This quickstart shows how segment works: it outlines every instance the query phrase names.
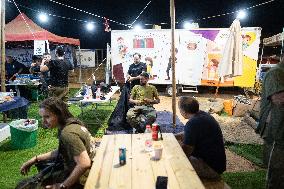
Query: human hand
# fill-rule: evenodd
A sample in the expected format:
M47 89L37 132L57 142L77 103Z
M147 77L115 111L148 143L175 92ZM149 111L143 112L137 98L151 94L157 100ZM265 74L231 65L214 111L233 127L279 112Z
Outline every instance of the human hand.
M44 188L49 189L60 189L60 183L56 183L52 185L48 185Z
M27 175L29 171L31 166L35 163L35 161L31 159L32 160L30 160L26 162L21 166L20 171L22 175Z
M145 104L152 104L153 102L153 100L148 98L144 98L143 101Z
M32 63L31 66L32 67L36 66L36 63Z

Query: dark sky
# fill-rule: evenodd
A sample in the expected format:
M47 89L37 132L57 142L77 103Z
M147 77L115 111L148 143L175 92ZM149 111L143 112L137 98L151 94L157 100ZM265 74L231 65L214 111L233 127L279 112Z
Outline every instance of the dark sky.
M95 49L102 48L106 48L106 43L110 42L110 34L104 31L103 19L56 4L48 0L14 0L19 6L20 10L42 27L58 35L75 38L79 38L81 42L81 48L90 48ZM125 24L133 22L134 20L150 0L54 0L98 15L106 17ZM192 19L194 20L205 17L212 16L245 8L265 2L270 0L180 0L175 0L176 10L176 21L182 23L186 20ZM284 0L274 0L276 1L249 10L247 19L241 21L241 27L262 27L262 37L266 37L281 32L284 25ZM170 28L170 0L153 0L137 21L137 23L148 24L168 23L168 25L162 25L162 28ZM89 33L85 28L85 22L73 21L55 17L50 17L48 23L43 24L38 21L37 16L38 12L29 9L39 10L52 14L88 21L92 21L96 22L96 29ZM232 14L230 15L197 21L201 28L225 27L229 27L236 15ZM10 3L6 0L6 23L15 18L19 13L14 4ZM110 22L112 30L127 29L127 27ZM182 24L177 24L175 28L182 28ZM151 26L146 26L143 28L151 28Z

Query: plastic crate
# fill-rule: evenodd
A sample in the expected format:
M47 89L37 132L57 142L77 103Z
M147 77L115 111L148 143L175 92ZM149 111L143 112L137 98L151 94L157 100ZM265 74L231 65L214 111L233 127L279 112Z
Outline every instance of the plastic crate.
M26 131L20 130L11 126L10 125L11 139L11 145L13 149L23 149L30 148L36 146L37 142L37 130L31 131Z

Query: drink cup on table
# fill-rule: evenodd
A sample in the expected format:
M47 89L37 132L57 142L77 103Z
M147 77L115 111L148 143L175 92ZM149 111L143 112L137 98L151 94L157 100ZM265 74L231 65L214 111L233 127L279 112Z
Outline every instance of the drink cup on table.
M154 144L153 147L153 158L152 156L153 160L160 160L162 156L163 148L161 144Z

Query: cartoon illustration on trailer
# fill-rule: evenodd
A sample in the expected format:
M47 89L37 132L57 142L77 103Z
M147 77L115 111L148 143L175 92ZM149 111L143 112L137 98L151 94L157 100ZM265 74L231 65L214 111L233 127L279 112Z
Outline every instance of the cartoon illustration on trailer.
M147 66L147 71L150 75L150 78L154 77L152 71L153 63L153 59L150 57L146 57L145 60L145 62Z
M127 53L128 48L125 44L124 39L123 37L119 37L117 40L118 49L119 51L119 55L122 57L120 58L124 58Z

